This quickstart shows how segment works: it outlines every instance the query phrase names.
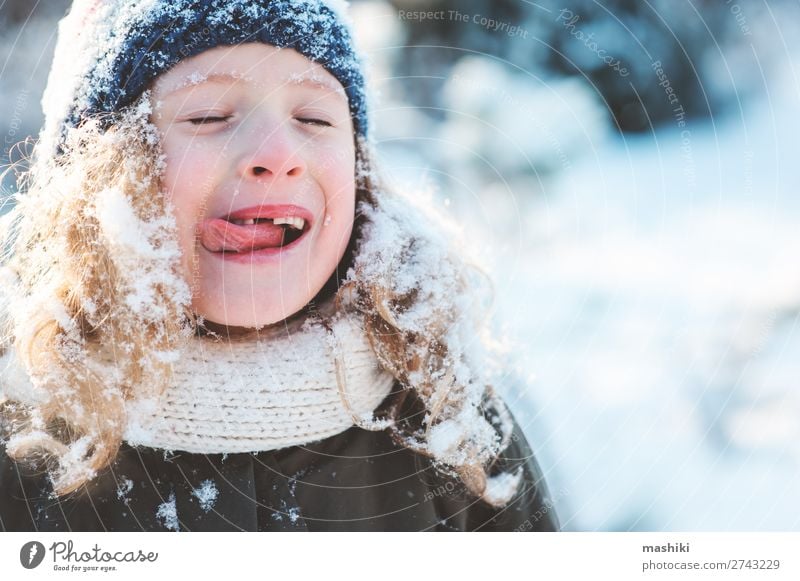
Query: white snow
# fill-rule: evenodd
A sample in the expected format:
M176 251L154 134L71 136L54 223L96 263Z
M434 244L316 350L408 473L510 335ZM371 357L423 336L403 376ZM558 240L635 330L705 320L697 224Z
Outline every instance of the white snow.
M151 425L161 408L159 399L139 397L126 402L127 420L124 439L132 445L137 445L148 440L151 433Z
M124 282L125 300L131 311L151 320L163 319L163 309L157 296L159 289L166 289L172 300L185 305L190 299L190 292L186 283L175 273L180 259L180 252L175 234L176 228L172 212L145 222L138 217L127 194L118 188L109 188L99 194L97 201L97 216L105 239L120 273L125 276Z
M123 476L118 483L117 492L117 498L127 503L129 499L128 498L128 494L132 491L134 484L132 480Z
M453 112L449 121L441 126L438 137L449 146L441 148L444 160L453 170L462 173L470 171L469 164L475 165L477 161L491 164L491 169L504 177L516 172L555 171L569 166L574 159L590 154L598 141L602 141L611 130L599 97L579 78L542 78L534 72L521 74L488 57L470 56L459 61L448 78L443 94L448 110Z
M192 493L198 500L201 509L205 512L209 512L214 506L219 494L218 490L215 484L212 480L208 479L202 482L198 488L194 489Z
M18 362L13 350L8 349L0 357L0 397L4 396L10 399L30 404L44 404L49 400L50 394L46 390L36 386L31 382L29 374Z
M341 84L333 84L325 77L314 72L305 72L303 73L293 73L288 76L286 80L288 84L298 85L309 81L324 88L331 88L338 94L342 96L346 99L346 93Z
M156 514L157 517L168 530L177 531L181 530L177 514L176 501L174 490L165 502L159 505Z
M339 20L349 27L353 25L349 15L350 3L346 0L323 0L323 3L333 10Z
M99 194L98 205L98 218L109 244L121 246L121 252L129 252L147 257L154 256L155 250L148 240L145 230L145 226L135 214L124 192L119 189L115 188L105 190Z
M450 419L435 425L431 430L429 438L429 450L438 457L444 457L449 456L455 453L458 445L463 441L465 434L465 428L455 419Z
M368 217L355 266L347 275L350 280L383 281L397 298L412 292L415 300L403 308L395 308L389 297L378 307L382 317L399 329L419 338L410 349L418 349L422 362L431 356L432 349L426 342L435 336L432 329L441 329L438 333L447 348L446 356L431 359L429 366L408 373L408 382L423 392L429 391L427 404L432 413L426 415L424 423L430 426L427 442L407 438L413 448L421 448L432 454L438 464L453 467L486 461L500 451L502 438L485 418L482 407L485 387L499 384L502 355L497 344L489 339L484 330L485 316L490 303L491 286L475 267L478 262L470 252L459 226L437 209L431 196L396 194L378 195L378 210L364 203L360 210ZM428 390L428 370L436 377L432 390ZM498 426L509 428L509 422L500 422Z
M506 501L518 490L523 474L523 470L520 466L514 473L504 472L487 478L487 486L483 496L489 501L495 503Z

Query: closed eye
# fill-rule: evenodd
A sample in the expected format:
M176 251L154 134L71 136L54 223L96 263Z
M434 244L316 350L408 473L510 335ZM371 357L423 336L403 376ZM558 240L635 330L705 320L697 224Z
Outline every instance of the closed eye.
M194 125L202 125L220 122L226 122L232 117L230 116L210 116L194 118L187 120Z
M332 123L322 119L310 118L297 118L298 121L305 124L314 125L324 127L333 127Z

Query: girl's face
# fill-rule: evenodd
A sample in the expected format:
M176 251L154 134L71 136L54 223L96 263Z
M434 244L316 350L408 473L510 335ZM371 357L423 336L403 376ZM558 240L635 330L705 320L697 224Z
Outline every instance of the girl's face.
M159 131L166 164L162 183L175 209L185 276L192 289L194 311L211 322L234 327L257 327L281 321L303 308L329 279L346 250L353 227L355 200L355 146L347 97L340 83L328 71L291 49L279 49L258 42L231 47L218 47L184 60L158 78L153 88L153 122Z

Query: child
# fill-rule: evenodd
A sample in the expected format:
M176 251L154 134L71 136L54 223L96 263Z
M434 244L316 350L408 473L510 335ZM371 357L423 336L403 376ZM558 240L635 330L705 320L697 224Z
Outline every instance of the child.
M370 151L364 81L341 4L330 0L77 0L60 26L55 60L43 101L46 120L23 190L4 222L0 398L4 446L0 447L0 526L6 530L551 530L558 528L544 480L520 429L491 387L502 379L485 325L482 279L459 258L450 227L423 204L381 187Z

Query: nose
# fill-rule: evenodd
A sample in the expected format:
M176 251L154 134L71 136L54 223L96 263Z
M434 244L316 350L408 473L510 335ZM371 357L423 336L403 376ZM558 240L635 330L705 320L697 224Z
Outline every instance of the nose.
M267 128L260 128L254 131L250 138L245 140L247 145L241 156L238 166L238 173L244 179L262 179L275 178L280 176L299 177L306 172L306 164L302 155L301 147L288 137L286 127L282 125L275 125Z

